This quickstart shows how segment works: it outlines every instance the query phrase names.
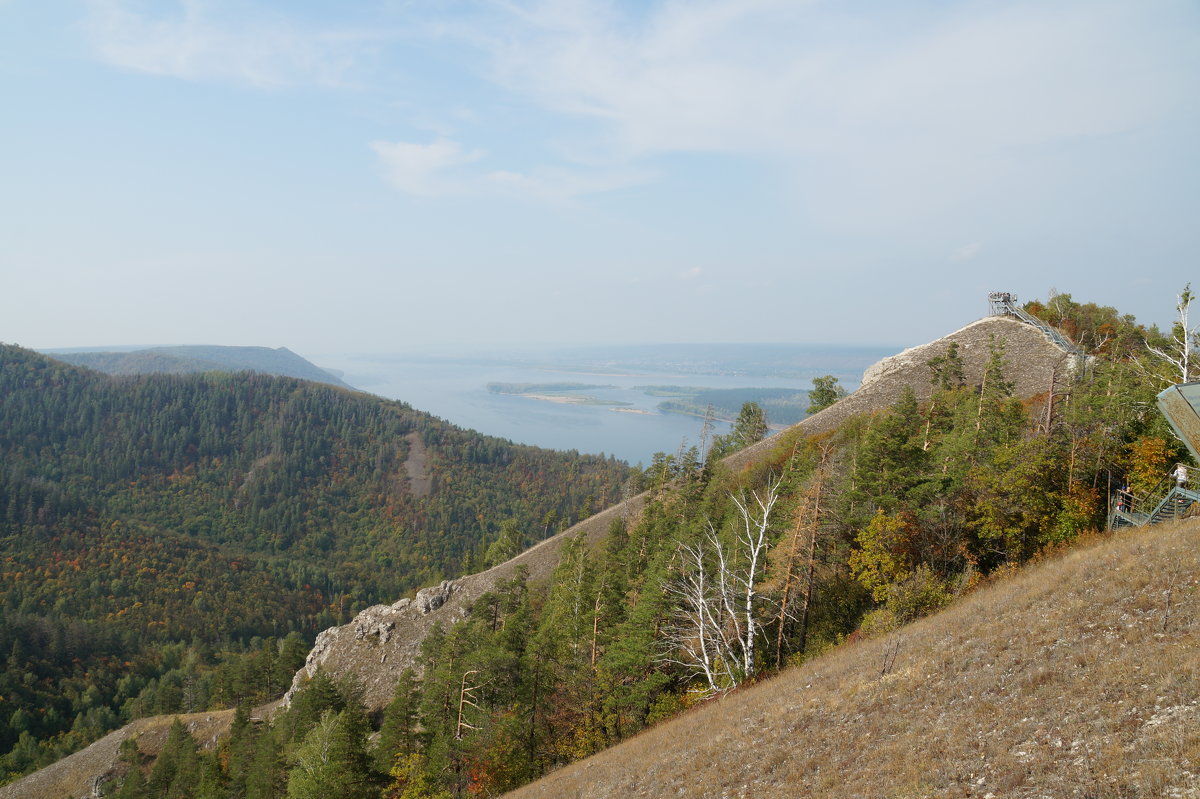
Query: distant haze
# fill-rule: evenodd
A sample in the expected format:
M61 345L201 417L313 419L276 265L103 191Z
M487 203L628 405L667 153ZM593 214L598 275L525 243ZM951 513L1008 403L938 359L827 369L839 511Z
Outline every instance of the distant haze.
M417 352L622 343L807 341L904 346L931 340L985 314L991 289L1044 298L1052 288L1168 325L1177 292L1198 272L1200 191L1200 5L1184 0L1059 0L800 3L789 0L542 0L328 4L257 1L0 0L0 85L8 124L0 125L0 340L36 348L195 343L287 347L319 362L321 352Z

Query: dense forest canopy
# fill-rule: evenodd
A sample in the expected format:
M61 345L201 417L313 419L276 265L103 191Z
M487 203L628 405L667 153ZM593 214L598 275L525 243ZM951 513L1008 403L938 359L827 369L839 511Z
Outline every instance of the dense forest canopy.
M629 468L616 460L526 447L457 428L401 403L299 380L246 373L113 377L69 366L17 347L0 346L0 655L7 659L0 677L0 749L4 771L15 775L82 744L136 714L199 710L244 699L266 700L282 693L316 630L348 620L358 609L477 567L504 522L530 543L616 499Z

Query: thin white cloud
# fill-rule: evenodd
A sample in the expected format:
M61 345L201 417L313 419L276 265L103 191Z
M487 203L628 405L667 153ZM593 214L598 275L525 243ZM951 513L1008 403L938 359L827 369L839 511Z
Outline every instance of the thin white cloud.
M558 168L542 168L526 173L504 170L473 170L464 168L485 158L486 154L483 150L466 150L460 142L441 138L427 144L403 141L374 141L369 144L379 158L392 185L404 193L422 196L471 195L513 195L554 202L569 200L578 196L614 190L639 184L649 180L649 174L643 171L617 170L606 171L600 170L587 171Z
M1053 148L1133 133L1188 113L1188 99L1200 91L1200 48L1195 48L1196 9L1174 0L1080 0L878 6L871 14L838 4L785 0L717 0L659 3L637 18L604 0L516 3L494 37L471 33L490 50L496 82L562 115L594 121L607 135L610 157L632 163L669 153L702 152L749 156L792 168L813 212L831 226L846 223L903 227L916 217L930 219L953 211L969 199L1013 198L1031 186L1067 182L1077 176L1049 173L1041 159Z
M952 251L948 257L948 261L952 263L960 263L968 261L974 258L980 253L982 246L980 242L972 242L963 245Z
M355 61L368 53L375 36L368 32L308 29L278 17L262 20L239 16L237 24L221 20L218 4L201 0L181 0L167 5L168 11L150 15L126 0L90 0L85 29L98 58L109 64L126 70L193 80L225 80L268 88L304 83L343 85Z
M1178 8L1173 2L1072 2L951 5L936 15L905 7L861 15L824 4L774 0L718 0L662 3L642 22L620 19L609 2L539 2L511 13L513 28L490 42L498 81L561 112L608 122L631 153L688 151L822 153L859 149L865 143L889 143L888 150L918 149L949 141L974 152L1126 130L1169 108L1182 84L1195 85L1195 79L1172 73L1171 57L1152 46L1162 33L1147 22L1147 8Z
M469 75L483 53L489 92L474 86L448 101L455 114L410 101L407 126L443 137L428 145L373 142L396 187L412 193L515 193L554 200L638 185L661 174L655 158L675 153L713 153L751 158L788 170L812 214L825 224L904 227L916 219L948 214L974 197L990 203L1075 178L1064 159L1038 160L1052 148L1126 135L1186 114L1200 89L1200 50L1193 39L1200 13L1185 0L1018 0L1006 3L977 2L857 5L804 0L668 0L639 5L603 0L484 0L447 6L420 2L403 4L404 37L386 24L367 32L299 24L281 13L257 18L232 0L180 0L151 15L131 0L92 0L87 28L100 58L122 68L183 78L232 80L267 87L306 82L345 84L360 62L397 56L403 43L423 39ZM542 166L515 168L497 139L484 142L496 164L473 174L460 168L481 158L451 141L463 121L487 135L488 115L462 100L482 95L533 105L550 123L566 120L567 135L557 129L524 143L522 161ZM398 19L395 5L379 19Z
M546 167L527 173L502 170L489 173L485 178L493 187L509 192L549 201L561 201L584 195L606 192L626 188L644 183L651 179L651 174L644 170L615 169L610 171L586 171L575 169L552 168Z
M471 191L471 180L459 174L457 168L477 161L485 156L480 150L465 151L460 143L446 139L439 139L427 144L398 141L373 141L370 145L380 159L392 184L403 192L418 195L433 196L465 193Z

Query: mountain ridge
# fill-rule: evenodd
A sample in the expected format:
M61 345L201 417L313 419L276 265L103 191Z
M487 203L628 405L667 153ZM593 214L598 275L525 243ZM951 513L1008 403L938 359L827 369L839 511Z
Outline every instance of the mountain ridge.
M464 615L468 603L514 575L518 567L526 566L530 581L546 580L555 567L559 551L566 543L581 534L591 547L604 538L612 521L635 516L647 500L644 493L625 500L528 549L511 560L480 573L453 580L442 605L420 614L412 606L378 606L363 612L369 616L326 631L293 682L294 691L320 667L334 675L353 672L365 683L368 708L382 708L391 699L391 687L406 668L414 667L422 639L436 623L448 624ZM1044 391L1066 361L1068 355L1036 329L1009 317L992 316L977 320L944 337L883 360L888 366L847 397L792 426L784 433L763 440L724 458L724 465L735 472L769 457L790 436L825 436L854 416L881 411L894 403L907 385L920 399L930 396L929 372L920 356L939 354L952 342L958 345L968 381L978 380L984 370L992 337L1005 339L1007 347L1023 355L1013 375L1014 396L1031 399ZM386 640L380 641L378 632L361 632L380 629L380 625L394 624Z
M85 351L47 350L42 353L57 360L113 375L164 374L189 374L216 371L231 372L248 371L325 383L348 389L354 388L332 372L316 365L284 347L201 345L184 345L143 348L133 350Z

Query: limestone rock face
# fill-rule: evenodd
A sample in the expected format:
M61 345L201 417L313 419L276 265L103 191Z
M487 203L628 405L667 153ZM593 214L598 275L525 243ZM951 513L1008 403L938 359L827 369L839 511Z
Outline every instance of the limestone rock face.
M958 344L958 353L963 363L965 380L968 385L979 385L994 340L1002 345L1007 364L1006 377L1013 382L1015 396L1025 400L1049 394L1052 386L1062 389L1071 378L1075 363L1074 356L1056 345L1039 329L1011 317L991 316L972 323L940 339L908 349L883 359L866 370L859 388L853 393L823 410L801 421L797 426L808 436L834 431L851 417L879 412L893 405L900 397L905 387L911 387L920 402L932 396L928 360L945 354L951 342ZM768 439L727 457L725 463L733 468L741 468L769 451L775 445Z
M283 701L288 704L295 692L322 669L336 675L352 672L362 680L367 691L368 703L373 707L382 707L389 701L392 687L404 669L415 665L420 644L432 623L427 623L425 617L444 606L459 585L456 581L447 580L436 586L420 590L415 600L404 598L390 605L374 605L360 612L349 624L324 630L317 637L304 665L294 677L292 685ZM439 614L438 622L448 625L465 615L465 610L460 608L445 615Z
M423 589L417 592L415 602L422 614L427 614L443 606L454 590L455 582L447 579L437 586Z
M395 612L390 605L377 605L366 609L359 614L353 622L355 640L362 640L370 636L376 636L380 643L387 643L395 626L395 620L390 618Z

